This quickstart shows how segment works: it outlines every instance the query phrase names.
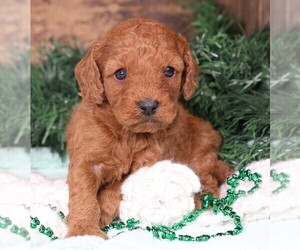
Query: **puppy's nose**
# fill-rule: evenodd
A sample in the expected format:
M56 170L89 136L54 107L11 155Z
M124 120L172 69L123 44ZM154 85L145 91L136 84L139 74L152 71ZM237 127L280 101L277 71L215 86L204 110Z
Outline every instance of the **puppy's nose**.
M147 99L144 101L140 101L138 104L138 108L139 106L140 110L144 115L149 116L153 115L156 111L158 109L159 103L157 100Z

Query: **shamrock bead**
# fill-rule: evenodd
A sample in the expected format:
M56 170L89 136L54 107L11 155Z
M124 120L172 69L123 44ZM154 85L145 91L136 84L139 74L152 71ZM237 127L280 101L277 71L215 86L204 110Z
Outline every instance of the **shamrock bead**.
M11 225L12 223L12 221L7 217L4 218L4 219L7 225Z
M44 234L51 238L53 235L53 231L48 227L44 230Z
M227 184L232 187L233 187L233 188L238 186L237 180L238 179L234 178L231 177L227 179Z
M31 218L30 223L30 227L32 228L36 228L40 223L40 222L37 217L32 218L34 217L29 217Z
M29 232L23 227L22 227L18 230L18 234L24 237L28 236L29 234Z
M39 230L40 233L44 233L46 228L45 227L44 225L40 225Z
M119 230L122 229L123 229L127 226L126 225L124 222L120 221L115 228Z
M19 229L16 225L13 225L10 230L12 233L17 233Z
M280 192L287 187L290 182L289 177L289 175L285 173L277 173L273 168L270 172L270 176L272 177L273 181L276 181L280 183L280 186L276 189L271 192L274 194L278 193Z
M225 201L230 205L234 202L235 198L235 194L230 193L229 192L225 198Z
M159 238L159 234L156 230L152 229L152 233L155 238Z

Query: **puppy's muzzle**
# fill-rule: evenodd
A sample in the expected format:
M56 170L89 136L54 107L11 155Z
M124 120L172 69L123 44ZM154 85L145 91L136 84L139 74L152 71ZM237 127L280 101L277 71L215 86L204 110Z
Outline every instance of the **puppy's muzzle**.
M149 98L144 101L142 101L138 102L138 106L141 113L147 116L151 116L151 115L155 114L159 106L159 102L157 100L153 100Z

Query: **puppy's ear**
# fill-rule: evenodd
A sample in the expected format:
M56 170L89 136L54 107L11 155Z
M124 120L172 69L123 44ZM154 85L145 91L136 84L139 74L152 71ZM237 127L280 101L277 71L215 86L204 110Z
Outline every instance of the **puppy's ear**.
M81 93L80 94L82 97L87 99L92 102L99 104L101 104L103 100L103 94L104 90L103 85L101 78L100 72L94 57L95 49L95 43L89 50L83 59L76 65L75 69L75 73L80 89Z
M183 58L185 66L185 69L183 73L182 82L182 88L183 96L185 100L189 100L193 95L195 90L198 85L198 83L199 69L197 64L193 57L187 41L183 36L179 35L180 47L179 47L181 51L183 54Z

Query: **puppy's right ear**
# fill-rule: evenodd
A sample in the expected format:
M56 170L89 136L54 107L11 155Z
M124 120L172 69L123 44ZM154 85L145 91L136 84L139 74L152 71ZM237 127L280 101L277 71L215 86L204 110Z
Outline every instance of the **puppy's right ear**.
M95 49L95 45L93 45L89 50L83 59L76 65L75 70L76 79L77 79L80 89L81 93L80 94L83 98L87 99L92 102L99 104L101 104L103 100L103 94L104 90L99 69L94 57Z

